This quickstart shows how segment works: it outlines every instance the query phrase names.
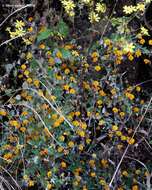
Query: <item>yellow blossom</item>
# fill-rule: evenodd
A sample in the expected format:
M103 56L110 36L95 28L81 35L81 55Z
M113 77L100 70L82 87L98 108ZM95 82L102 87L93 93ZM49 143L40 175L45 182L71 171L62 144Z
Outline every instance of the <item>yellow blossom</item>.
M131 5L129 6L125 5L123 8L123 12L126 14L132 14L135 10L136 12L136 7Z
M117 125L113 125L112 128L113 131L117 131L118 130L118 126Z
M20 127L20 123L16 120L10 120L9 123L11 126L18 128Z
M68 146L71 148L75 147L74 146L74 142L73 141L69 141Z
M7 114L7 113L4 109L0 109L0 116L6 116Z
M118 113L119 110L115 107L111 110L115 113Z
M47 185L47 190L51 190L53 186L51 185L53 184L49 183Z
M95 65L95 69L97 72L101 70L101 68L98 64L96 67Z
M148 42L149 45L152 45L152 40L151 38Z
M34 186L34 181L33 180L29 180L28 184L30 188L31 187Z
M96 173L95 172L91 172L90 175L92 177L96 177Z
M142 54L140 49L137 49L135 53L136 57L140 57L141 55Z
M96 10L99 14L100 11L100 13L104 13L106 10L106 5L102 3L97 3L96 6Z
M70 73L70 69L66 68L64 72L65 74L69 74Z
M61 163L61 167L64 168L68 167L67 166L67 165L63 160Z
M71 88L69 92L71 94L75 94L76 93L75 89Z
M91 11L89 15L89 19L91 23L98 22L99 22L100 18L98 14L93 11Z
M52 176L52 172L50 171L47 172L47 177L51 178L50 177Z
M135 139L133 138L129 138L128 140L128 144L132 145L133 144L135 143Z
M21 67L22 70L25 70L27 68L25 64L22 64Z
M33 84L38 88L40 84L40 81L38 80L34 80Z
M28 52L26 56L27 61L28 60L32 59L33 56L31 52Z
M128 175L128 173L125 169L122 173L123 176L127 177Z
M25 23L21 20L16 20L15 25L15 27L19 29L24 27L25 25Z

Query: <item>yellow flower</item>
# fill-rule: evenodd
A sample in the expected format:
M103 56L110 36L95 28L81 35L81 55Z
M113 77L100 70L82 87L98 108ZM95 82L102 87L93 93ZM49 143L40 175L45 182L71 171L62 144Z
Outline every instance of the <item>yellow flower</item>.
M134 107L133 110L136 114L137 113L139 112L139 108L138 107Z
M40 84L40 81L38 80L34 80L33 84L38 88Z
M78 127L79 126L79 122L75 120L75 121L72 122L74 126Z
M141 173L141 169L140 171L139 169L135 171L135 174L138 175Z
M118 113L118 110L115 106L112 110L114 113Z
M147 64L151 64L151 61L148 59L144 59L144 63Z
M67 165L63 160L61 163L61 167L64 168L68 167L67 166Z
M118 137L122 136L122 132L120 131L116 131L116 134Z
M89 19L91 23L98 22L99 22L100 18L98 14L93 11L91 11L89 15Z
M138 3L136 7L136 9L143 12L145 9L145 4L143 3Z
M80 137L85 137L85 132L81 130L78 130L77 133Z
M40 44L39 47L41 49L45 49L45 44Z
M26 70L25 69L24 74L27 78L30 73L30 71Z
M16 120L10 120L9 123L11 126L18 128L20 127L20 123Z
M29 180L28 184L30 188L31 187L34 186L34 181L33 180Z
M135 53L136 57L140 57L141 55L141 50L139 49L137 49Z
M62 134L59 138L60 141L63 142L64 142L65 138Z
M132 145L133 144L135 143L135 139L131 138L128 139L128 144Z
M61 1L67 13L74 9L75 7L75 5L73 1L71 0L63 0Z
M121 139L122 141L126 141L127 139L127 137L123 135L122 134Z
M148 41L149 45L152 45L152 39L151 39Z
M23 133L25 133L26 129L25 127L21 127L19 130Z
M71 94L75 94L76 93L75 89L71 88L69 92Z
M89 164L93 169L95 166L95 160L90 160L89 163Z
M22 64L21 67L22 70L25 70L26 69L26 65L24 64Z
M16 28L20 29L24 27L25 25L25 23L21 20L16 20L15 25Z
M66 68L64 72L65 74L69 74L70 73L70 69Z
M30 22L32 22L33 18L34 17L29 17L28 20Z
M90 138L87 138L86 141L87 144L90 144L91 140Z
M120 112L119 114L122 118L123 116L124 118L125 114L124 112Z
M52 172L50 171L47 172L47 177L51 178L50 177L52 176Z
M75 55L73 56L78 57L79 55L79 53L77 51L73 50L72 51L72 55Z
M31 45L32 43L33 42L28 39L22 37L23 41L26 45Z
M32 82L32 78L27 78L27 83L31 84Z
M69 141L68 146L71 148L75 147L74 146L74 142L73 141Z
M99 53L97 52L93 52L91 55L92 59L93 58L99 57Z
M141 38L139 41L139 42L142 46L145 42L145 39Z
M106 10L106 5L102 3L97 3L96 5L96 9L95 9L98 13L101 12L99 13L104 13Z
M149 36L149 33L147 28L143 27L140 28L141 31L140 32L142 35Z
M28 32L32 32L33 31L33 27L29 27L28 30Z
M63 147L58 147L57 151L60 153L63 152L64 148L63 150Z
M58 120L54 122L53 126L55 127L59 127L60 126L60 122Z
M80 125L81 128L85 130L87 128L87 124L85 122L81 122Z
M78 148L81 152L84 148L83 144L80 144L78 147Z
M55 63L54 59L51 57L50 57L48 61L51 66L53 66Z
M136 12L136 7L131 5L130 6L126 6L126 4L123 8L123 12L126 14L132 14L135 10Z
M51 185L53 184L48 183L47 186L47 190L51 190L53 186Z
M133 185L131 190L139 190L139 189L138 185Z
M76 112L75 113L75 114L77 117L80 116L81 113L78 111Z
M132 94L127 92L125 95L126 95L126 97L130 99L131 100L132 100L136 97Z
M117 125L113 125L112 128L113 131L117 131L118 130L118 126Z
M0 116L6 116L7 114L7 113L4 109L0 109Z
M12 159L13 155L12 153L7 153L2 157L7 160L8 160Z
M124 45L123 50L125 53L129 52L133 52L135 47L136 46L132 44L134 43L130 43L126 42Z
M101 165L105 168L109 167L108 166L108 161L104 159L101 160Z
M56 54L57 57L61 59L62 58L62 54L59 50Z
M91 172L90 175L92 177L96 177L96 173L95 172Z
M99 93L100 96L106 96L106 93L102 90L100 90Z
M129 60L132 61L133 61L134 58L132 54L129 54L128 57Z
M25 181L29 180L29 177L26 175L24 175L23 178Z
M98 64L98 66L95 66L95 69L97 72L101 70L101 68Z
M127 177L128 176L128 172L127 171L123 171L122 174L123 176Z
M33 56L31 52L28 52L26 56L27 61L28 60L32 59Z
M93 81L92 83L95 87L99 86L99 82L97 81Z

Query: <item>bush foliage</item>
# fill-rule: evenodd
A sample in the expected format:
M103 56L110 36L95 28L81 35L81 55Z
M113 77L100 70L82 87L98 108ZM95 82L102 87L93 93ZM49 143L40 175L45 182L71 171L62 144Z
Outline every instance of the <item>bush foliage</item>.
M152 164L151 159L152 138L151 129L151 102L150 95L143 89L142 84L135 81L129 81L128 76L141 62L151 69L151 60L150 56L152 43L151 32L144 23L143 17L150 0L142 1L135 4L126 5L122 6L122 17L116 14L117 1L112 4L112 10L109 8L110 4L105 1L81 0L77 1L69 0L60 0L62 10L58 11L51 7L47 16L39 19L37 16L23 15L12 16L5 29L8 39L2 42L0 46L10 51L17 49L19 55L15 63L5 64L6 70L10 70L12 85L8 86L1 80L2 103L0 109L1 126L0 130L1 140L0 163L2 178L1 184L5 188L18 188L29 189L33 186L37 189L94 190L101 189L106 190L110 189L123 190L151 189L150 181ZM76 17L80 22L84 14L86 27L81 36L81 31L75 22ZM140 23L136 30L131 22L136 20Z

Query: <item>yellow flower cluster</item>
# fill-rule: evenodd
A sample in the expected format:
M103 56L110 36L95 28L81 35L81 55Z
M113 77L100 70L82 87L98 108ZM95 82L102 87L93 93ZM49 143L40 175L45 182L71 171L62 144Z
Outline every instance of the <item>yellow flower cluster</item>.
M143 3L138 3L137 6L130 5L130 6L125 5L123 8L123 12L126 14L130 14L134 13L138 11L144 12L145 8L145 4Z
M72 0L62 0L61 2L67 14L72 17L75 15L74 9L76 5L74 3Z
M16 20L15 25L15 31L11 31L11 27L10 29L9 27L5 30L9 32L11 38L19 37L25 35L26 31L24 29L25 23L21 20Z

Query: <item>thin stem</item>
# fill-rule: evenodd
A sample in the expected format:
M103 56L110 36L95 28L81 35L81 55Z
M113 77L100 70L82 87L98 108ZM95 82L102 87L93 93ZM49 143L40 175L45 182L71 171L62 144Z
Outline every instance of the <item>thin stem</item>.
M23 6L20 8L16 10L6 17L0 25L0 27L12 16L16 13L26 8L31 7L35 7L35 5L33 4L28 4L24 6Z

